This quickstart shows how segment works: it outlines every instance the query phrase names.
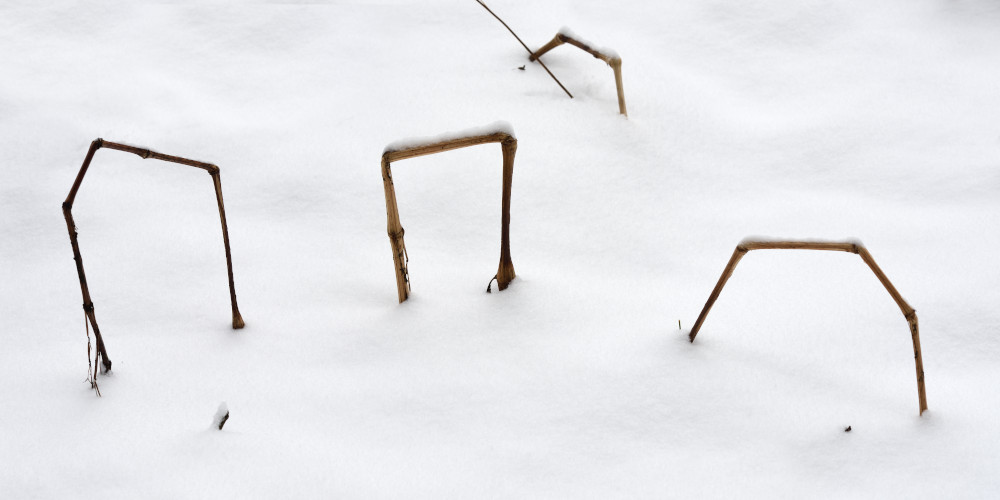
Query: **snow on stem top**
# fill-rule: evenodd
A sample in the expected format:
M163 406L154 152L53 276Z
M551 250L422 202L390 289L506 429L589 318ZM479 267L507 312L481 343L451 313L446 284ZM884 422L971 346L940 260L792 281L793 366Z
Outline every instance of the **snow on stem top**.
M621 59L621 58L617 51L609 47L598 45L578 35L567 26L563 26L558 30L557 35L572 39L579 43L588 47L595 52L601 53L609 59Z
M512 125L505 121L498 121L484 126L471 128L458 131L450 131L434 136L405 138L386 145L383 151L383 155L417 149L461 140L500 134L508 136L512 139L516 138Z

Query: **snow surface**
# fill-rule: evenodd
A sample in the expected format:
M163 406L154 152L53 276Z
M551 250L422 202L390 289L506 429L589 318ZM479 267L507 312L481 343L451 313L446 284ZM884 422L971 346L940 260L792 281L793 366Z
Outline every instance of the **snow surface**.
M1000 309L1000 230L1000 13L994 0L625 1L487 2L529 45L541 46L562 23L614 43L627 58L628 120L616 114L614 81L570 49L545 55L546 63L577 98L569 99L490 15L474 2L348 1L295 4L46 4L7 2L0 5L0 294L5 360L0 371L0 497L6 498L417 498L468 497L695 498L994 498L1000 495ZM393 139L457 129L501 118L516 126L519 137L511 207L511 251L518 276L505 292L484 294L499 257L501 159L487 147L405 161L393 174L410 262L411 299L398 305L378 158ZM89 283L114 370L100 377L101 399L86 383L86 341L77 276L60 208L90 143L96 137L217 164L221 170L244 331L231 330L225 262L212 183L202 170L99 150L73 207ZM860 239L919 316L930 410L919 418L910 337L897 307L860 258L835 252L756 251L740 263L693 344L685 338L737 243L755 233L790 239ZM205 426L222 400L234 415L221 432Z

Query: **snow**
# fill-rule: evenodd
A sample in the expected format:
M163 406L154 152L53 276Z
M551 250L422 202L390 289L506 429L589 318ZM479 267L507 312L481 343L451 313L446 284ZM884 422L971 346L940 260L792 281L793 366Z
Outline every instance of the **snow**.
M383 153L405 150L459 139L489 135L501 133L516 139L513 127L510 123L503 121L496 121L490 124L478 127L473 127L457 131L451 131L433 136L421 137L414 137L397 140L385 146Z
M1000 363L1000 275L995 256L1000 244L1000 11L992 0L772 1L633 1L609 10L606 2L487 2L531 47L542 46L560 23L614 44L627 58L628 120L616 114L614 81L571 49L551 51L544 61L576 97L569 100L495 19L473 2L385 2L42 5L10 2L0 5L0 296L5 359L0 372L0 494L5 498L545 497L990 498L1000 496ZM510 241L517 277L504 292L484 293L499 259L501 160L489 147L408 160L392 173L409 256L411 299L398 305L378 155L393 139L458 129L500 118L516 126L519 138L511 201ZM215 164L221 168L237 293L246 328L232 331L226 267L212 182L203 171L106 149L97 152L73 208L96 315L115 368L99 378L101 398L86 383L86 339L78 280L60 207L94 137ZM919 317L929 410L919 417L910 335L898 308L861 259L841 252L756 252L737 267L693 344L685 338L737 243L755 233L783 239L860 239ZM222 400L234 414L221 431L205 427Z

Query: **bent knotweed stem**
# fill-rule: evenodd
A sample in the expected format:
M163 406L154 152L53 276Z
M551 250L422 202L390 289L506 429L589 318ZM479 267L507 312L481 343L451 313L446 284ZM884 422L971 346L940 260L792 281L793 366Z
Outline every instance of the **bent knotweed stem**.
M239 312L236 298L227 225L221 187L220 171L217 166L188 159L159 153L146 149L111 142L98 138L92 142L82 166L62 207L68 230L76 264L84 302L83 307L87 317L95 333L98 355L102 360L104 371L110 370L112 364L107 354L106 347L99 329L94 312L94 307L87 283L78 241L76 226L71 211L73 203L86 173L97 150L103 148L112 149L135 154L144 159L151 158L191 166L205 170L211 175L216 194L222 228L226 257L234 329L244 328L244 322Z
M710 310L719 296L723 287L732 275L737 264L746 253L752 250L769 249L797 249L839 251L857 254L873 272L897 304L908 323L912 340L915 363L920 415L927 409L921 347L920 347L918 323L916 312L903 298L874 260L866 248L857 242L778 241L743 241L738 245L706 303L689 335L689 340L693 342Z
M576 46L584 51L605 62L612 68L615 77L618 102L620 114L627 116L621 72L622 59L616 54L603 52L592 47L588 44L575 38L567 33L560 31L552 40L534 52L529 56L529 60L541 62L540 57L550 50L565 43Z
M382 156L381 165L386 203L387 219L387 229L392 249L396 278L398 299L400 303L407 300L410 288L403 228L400 222L390 165L392 162L486 143L500 143L503 157L502 219L501 224L501 252L498 270L495 276L500 290L504 290L515 277L515 273L510 254L509 243L510 201L514 158L517 146L517 141L512 134L504 131L495 131L484 134L477 134L407 147L387 147Z

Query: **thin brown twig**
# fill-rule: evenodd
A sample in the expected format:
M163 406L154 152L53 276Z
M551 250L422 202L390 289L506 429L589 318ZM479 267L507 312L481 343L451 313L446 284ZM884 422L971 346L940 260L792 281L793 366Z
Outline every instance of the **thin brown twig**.
M91 345L88 319L86 313L84 315L84 320L87 337L88 374L88 379L91 384L91 388L95 389L97 396L102 397L97 383L97 367L98 365L96 356L93 363L91 361Z
M475 0L481 5L507 29L518 41L525 48L529 55L533 53L529 47L514 33L512 29L481 0ZM569 97L573 99L573 96L554 75L540 59L537 59L537 61Z

